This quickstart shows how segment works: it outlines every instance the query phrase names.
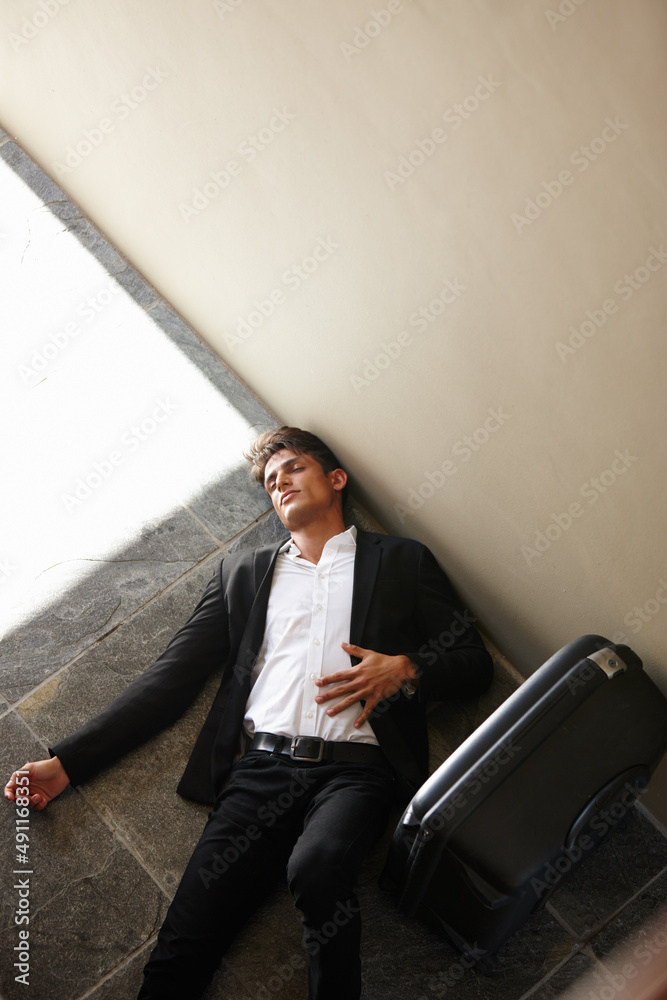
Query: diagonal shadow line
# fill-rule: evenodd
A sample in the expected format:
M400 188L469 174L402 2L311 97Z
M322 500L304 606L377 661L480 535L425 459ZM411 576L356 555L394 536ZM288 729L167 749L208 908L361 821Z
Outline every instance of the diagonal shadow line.
M172 306L139 274L61 189L21 148L15 141L11 139L0 145L0 157L41 200L43 204L105 269L111 278L115 279L140 308L144 309L161 330L188 359L252 426L263 430L276 425L277 421L264 404L254 396L247 385L185 322Z
M263 490L250 478L246 467L236 467L205 486L182 507L173 509L167 516L137 526L138 534L129 545L100 555L99 560L86 557L72 559L46 570L42 575L53 573L51 590L55 589L59 578L82 562L90 563L90 570L72 585L65 584L61 595L49 599L0 639L0 695L11 705L45 682L65 665L114 631L121 624L216 551L220 557L235 538L235 547L261 544L262 528L251 528L246 539L243 533L259 519L264 523L268 502ZM267 539L281 536L272 521L264 533ZM169 636L165 635L165 645L177 628L177 623Z

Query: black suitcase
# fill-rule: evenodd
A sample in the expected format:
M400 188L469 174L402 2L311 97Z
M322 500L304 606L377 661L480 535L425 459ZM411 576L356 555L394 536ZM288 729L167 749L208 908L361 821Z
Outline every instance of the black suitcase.
M439 767L412 799L395 831L382 883L392 889L403 912L428 918L472 961L490 970L495 966L497 950L624 818L667 747L667 701L643 670L640 658L627 646L614 645L598 635L586 635L567 645L536 671Z

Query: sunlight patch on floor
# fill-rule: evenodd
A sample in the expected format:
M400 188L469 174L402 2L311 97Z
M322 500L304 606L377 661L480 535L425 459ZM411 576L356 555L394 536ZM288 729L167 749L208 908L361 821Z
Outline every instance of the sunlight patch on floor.
M126 546L143 524L159 519L238 464L243 450L256 432L169 339L151 318L20 178L0 160L0 266L4 280L2 314L4 363L0 375L3 434L0 445L4 487L0 494L0 517L3 528L0 543L0 626L11 626L19 605L22 618L53 594L48 581L50 568L73 560L75 578L87 573L85 560L105 559Z

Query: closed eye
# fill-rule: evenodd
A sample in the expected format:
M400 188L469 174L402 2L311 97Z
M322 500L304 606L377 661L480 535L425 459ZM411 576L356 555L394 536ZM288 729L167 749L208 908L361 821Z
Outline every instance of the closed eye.
M265 484L266 491L270 494L275 489L276 483L276 475L271 475ZM305 467L303 466L296 465L294 466L288 466L285 471L291 474L299 471L303 471Z

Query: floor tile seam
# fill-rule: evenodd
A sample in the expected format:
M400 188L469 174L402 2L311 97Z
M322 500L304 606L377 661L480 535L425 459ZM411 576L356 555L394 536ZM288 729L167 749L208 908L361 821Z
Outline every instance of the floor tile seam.
M200 567L209 559L217 558L226 554L225 550L226 546L220 546L208 553L163 588L154 594L146 601L132 611L124 618L102 635L96 638L45 678L14 702L8 702L8 711L15 710L65 671L76 665L79 659L88 653L97 645L105 640L119 628L130 621L153 602L166 594L189 575ZM118 562L135 560L116 560ZM6 699L5 695L0 691L1 696ZM9 713L4 712L0 718ZM136 560L137 561L152 561L150 560ZM18 713L20 719L24 718ZM114 560L103 560L109 562Z
M230 545L237 536L237 534L230 539L220 539L211 529L196 513L189 505L188 501L181 500L182 507L186 512L195 522L216 544L217 549ZM250 525L246 525L240 533L247 531Z
M114 252L119 254L121 258L121 263L125 266L113 271L105 266L104 268L107 273L108 277L115 281L120 286L120 290L131 298L135 307L141 312L147 313L154 305L160 301L160 297L156 292L153 297L146 305L141 305L130 291L125 287L121 281L122 276L129 273L135 275L147 290L155 292L152 286L141 276L133 265L129 262L113 247ZM76 238L76 233L71 234ZM83 216L88 221L87 217Z
M555 907L551 900L547 900L544 907L574 941L578 943L580 946L584 946L587 942L586 940L579 937L574 929L568 924L566 920Z
M147 313L159 303L164 301L158 294L145 306L141 307L143 312ZM128 264L128 266L125 270L129 269L137 273L135 269ZM125 272L122 271L112 277L117 278ZM139 279L143 281L145 279L141 278Z
M121 286L122 290L132 298L136 307L142 312L146 313L156 306L160 301L164 301L162 297L156 290L152 284L146 280L143 276L121 251L109 244L117 255L120 257L123 267L115 271L110 271L105 267L109 277L117 281ZM145 305L141 305L132 294L120 283L119 278L128 272L134 274L148 291L153 292L153 298L148 301ZM79 216L89 222L95 229L95 225L87 215Z
M85 990L85 992L79 995L75 1000L85 1000L94 995L95 991L104 983L112 978L127 966L146 948L157 940L157 932L135 948L112 969L106 973L92 986Z
M552 969L544 975L541 979L518 998L516 1000L527 1000L539 989L544 986L573 959L580 954L588 954L588 946L575 941L575 947Z
M667 839L667 829L658 819L641 801L639 798L635 802L635 807L639 810L649 823L661 833L664 838Z
M596 955L592 948L590 948L595 964L595 968L604 978L608 980L614 975L613 969L604 961ZM614 949L607 958L614 958L616 949Z
M24 726L35 741L43 750L48 755L48 742L45 742L44 738L35 732L35 731L29 722L19 713L15 711L16 707L19 703L18 701L15 706L11 706L10 711L3 716L3 718L11 713L13 713L20 724ZM48 759L46 756L40 759ZM28 697L27 695L23 697Z
M602 973L606 977L609 971L608 969L595 953L589 941L582 949L592 961L593 965L593 969L588 971L597 971Z
M667 873L667 865L645 883L610 914L605 918L603 922L583 938L579 939L575 932L568 926L564 919L559 917L558 912L550 908L551 913L572 936L586 946L592 946L594 941L600 933L623 913L630 905L638 899L656 882Z
M637 899L654 883L667 873L667 865L665 865L637 889L597 927L583 938L579 936L561 915L551 899L546 903L545 907L567 932L577 940L587 944L605 927L614 920L633 902Z
M627 949L621 944L614 949L607 957L615 962L614 966L610 966L593 954L597 966L599 966L601 973L611 983L621 975L628 965L634 966ZM664 993L657 994L649 987L650 997L665 997ZM640 997L648 997L646 991L643 991ZM636 949L632 954L636 956ZM667 975L667 972L663 971L663 975ZM619 960L623 962L622 967ZM637 971L635 966L635 976Z
M664 866L653 876L631 895L623 905L618 908L610 918L603 926L605 926L618 916L633 903L639 899L648 889L662 878L667 871L667 865Z
M587 940L591 942L600 932L643 895L667 873L667 864L646 882L635 892L604 922Z
M94 798L89 796L84 788L78 787L75 790L91 810L109 831L114 839L122 849L128 852L163 895L169 904L174 896L167 887L162 884L157 876L152 872L137 849L128 838L126 831L120 826L111 813L111 809L103 810L98 807Z
M273 512L273 507L270 507L247 524L235 534L222 541L216 538L218 536L212 535L219 543L220 547L229 549L237 541L245 535L248 531L264 521L269 519Z

